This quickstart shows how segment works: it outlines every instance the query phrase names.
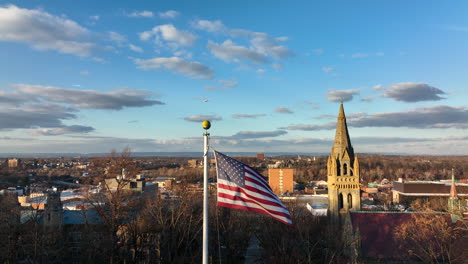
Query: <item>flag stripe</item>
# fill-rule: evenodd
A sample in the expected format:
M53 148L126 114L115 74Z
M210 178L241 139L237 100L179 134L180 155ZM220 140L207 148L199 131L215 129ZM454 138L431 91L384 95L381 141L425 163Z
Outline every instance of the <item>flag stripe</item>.
M247 166L245 168L248 174L255 176L265 187L266 188L270 190L272 190L271 189L268 183L263 176L259 174L253 169Z
M219 198L225 198L222 200L227 201L229 201L234 203L238 202L242 202L246 204L251 204L251 206L255 205L269 214L273 216L280 216L287 217L290 215L289 214L282 212L281 212L266 208L267 206L264 205L253 200L247 199L241 196L235 195L231 195L223 193L219 193Z
M236 209L247 211L255 212L269 215L271 216L271 215L267 213L263 210L255 207L253 206L246 206L241 203L242 204L237 203L218 201L218 206L219 206ZM292 223L289 217L285 218L286 217L276 216L272 216L274 218L286 224L291 225L292 225Z
M249 195L246 191L242 189L237 187L227 186L223 186L219 183L217 188L222 189L220 194L218 195L225 194L231 196L233 196L237 195L243 198L248 199L252 201L260 203L259 205L264 205L272 210L276 210L279 209L279 210L287 212L287 210L285 209L279 204L275 201L272 201L259 198ZM222 196L226 198L228 197L224 196Z
M221 180L219 180L218 185L219 190L228 189L226 190L232 191L236 191L240 192L240 190L243 190L246 194L256 198L256 199L260 199L268 201L273 203L277 206L284 208L284 205L279 201L275 198L274 198L267 196L262 195L257 192L253 191L251 191L247 188L241 188L238 186L231 184L228 182Z
M278 205L283 207L283 205L279 199L274 195L264 195L262 191L254 188L248 185L246 185L244 189L252 196L257 197L263 199L270 200L268 201L276 202ZM240 188L240 187L228 181L227 181L220 179L218 180L218 184L220 183L224 185Z
M247 165L225 155L215 151L216 166L218 177L218 206L220 206L265 214L270 216L288 225L292 225L291 217L287 209L273 192L264 177L251 168Z
M249 182L247 182L249 180L247 180L248 178L246 177L246 184L245 188L261 194L267 196L268 196L272 199L278 200L278 198L272 193L266 190L260 186L256 184Z
M252 176L250 173L246 172L246 181L249 181L254 183L263 188L266 192L273 193L269 186L265 184L258 180L258 178Z

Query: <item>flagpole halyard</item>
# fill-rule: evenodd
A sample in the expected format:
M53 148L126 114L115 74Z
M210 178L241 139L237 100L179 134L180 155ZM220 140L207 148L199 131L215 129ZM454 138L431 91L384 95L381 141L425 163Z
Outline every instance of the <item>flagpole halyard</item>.
M209 228L208 225L208 211L209 207L208 198L208 186L209 162L208 158L209 146L209 135L208 130L211 126L211 124L208 120L202 121L202 126L205 130L204 137L204 155L203 153L204 161L204 184L203 189L204 193L203 202L203 253L202 264L209 264L208 237Z

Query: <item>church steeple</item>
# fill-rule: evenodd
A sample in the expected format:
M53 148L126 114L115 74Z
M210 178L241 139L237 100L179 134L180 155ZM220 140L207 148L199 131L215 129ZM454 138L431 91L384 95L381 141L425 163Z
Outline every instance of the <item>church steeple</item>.
M338 224L343 223L342 217L346 215L349 211L356 210L360 210L360 189L359 162L354 153L347 126L343 103L341 103L338 115L337 121L335 138L327 164L328 170L328 190L329 206L328 211L332 224Z
M347 150L348 154L352 160L354 157L354 152L351 143L347 126L346 117L344 111L343 103L341 103L337 120L336 131L334 143L332 151L332 155L336 157L337 157L337 155L343 154L343 150Z

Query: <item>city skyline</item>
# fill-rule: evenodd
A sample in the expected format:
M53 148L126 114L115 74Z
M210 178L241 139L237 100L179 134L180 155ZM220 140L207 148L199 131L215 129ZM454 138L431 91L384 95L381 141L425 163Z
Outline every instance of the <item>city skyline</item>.
M393 2L362 1L356 2L329 1L320 3L271 1L267 3L203 1L185 3L180 1L154 2L98 1L63 2L12 1L0 4L0 57L0 83L0 153L65 153L103 153L128 147L137 152L201 152L203 144L201 121L208 119L212 121L211 142L215 149L225 152L281 152L328 153L332 145L339 105L342 100L356 153L395 153L445 155L465 155L468 147L468 90L465 85L468 81L468 22L465 15L468 3L457 0L448 4L435 1Z

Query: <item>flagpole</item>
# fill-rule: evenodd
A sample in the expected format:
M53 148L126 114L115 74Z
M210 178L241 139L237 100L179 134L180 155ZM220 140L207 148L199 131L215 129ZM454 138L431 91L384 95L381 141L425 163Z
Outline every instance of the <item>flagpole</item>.
M208 198L208 185L209 163L208 157L209 145L209 135L208 130L211 126L210 121L206 120L202 122L202 126L205 130L204 137L204 155L203 153L204 161L204 184L203 189L204 193L203 202L203 253L202 264L209 264L208 255L208 229L209 231L208 222L208 211L209 207Z

